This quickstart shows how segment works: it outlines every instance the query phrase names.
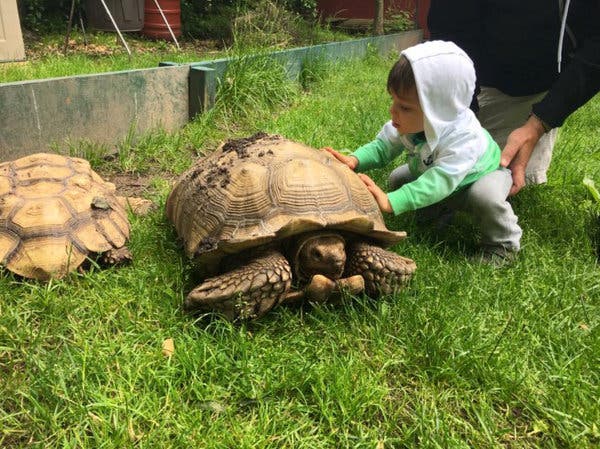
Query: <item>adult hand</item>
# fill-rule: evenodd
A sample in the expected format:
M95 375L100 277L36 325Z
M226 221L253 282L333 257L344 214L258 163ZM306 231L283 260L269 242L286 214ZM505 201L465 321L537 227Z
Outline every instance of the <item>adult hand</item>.
M525 171L534 148L537 143L545 131L542 122L532 114L522 127L513 130L508 137L507 142L501 154L501 166L511 168L513 184L509 193L509 197L517 194L525 185Z
M355 170L358 165L358 159L353 156L348 156L341 153L337 151L330 147L325 147L321 149L328 152L338 160L348 166L350 169Z
M370 177L364 174L357 174L360 178L374 197L379 207L382 212L392 213L393 211L391 204L387 195Z

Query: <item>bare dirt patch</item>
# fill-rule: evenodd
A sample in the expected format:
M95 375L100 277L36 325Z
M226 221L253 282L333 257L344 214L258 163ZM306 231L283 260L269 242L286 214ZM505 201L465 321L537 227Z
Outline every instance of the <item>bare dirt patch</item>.
M153 181L157 179L165 180L171 185L178 176L169 172L136 173L128 172L106 171L99 171L99 175L104 179L115 184L116 190L118 195L128 197L134 197L149 198L153 196L157 193L157 188L153 185Z
M112 172L100 174L104 179L115 184L118 194L122 196L133 197L146 197L154 193L153 189L151 186L152 181L157 175L144 175L137 173Z

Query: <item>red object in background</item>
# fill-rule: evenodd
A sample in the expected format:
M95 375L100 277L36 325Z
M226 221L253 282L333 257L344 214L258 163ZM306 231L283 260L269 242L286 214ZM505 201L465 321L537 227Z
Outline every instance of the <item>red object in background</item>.
M375 0L317 0L317 10L324 18L333 17L342 19L373 19L375 14ZM430 0L384 0L384 11L393 10L397 11L403 10L415 13L418 27L424 30L424 37L428 37L427 24L427 16Z
M156 39L173 40L168 28L154 0L145 0L144 11L144 25L141 33L148 37ZM175 37L181 36L181 11L180 0L157 0L158 3Z

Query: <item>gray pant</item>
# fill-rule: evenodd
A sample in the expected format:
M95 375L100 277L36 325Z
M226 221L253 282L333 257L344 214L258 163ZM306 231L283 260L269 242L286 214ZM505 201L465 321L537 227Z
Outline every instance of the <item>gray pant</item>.
M478 96L479 110L477 116L483 127L487 129L502 150L510 133L525 123L531 110L532 104L539 102L545 96L546 92L533 95L518 97L511 97L494 88L482 86L481 92ZM525 175L527 184L540 184L547 182L547 173L551 160L553 148L557 138L558 128L554 128L542 136L534 148L533 152L527 165Z
M512 180L510 171L502 167L480 178L472 184L431 207L445 207L455 210L461 210L469 214L480 229L482 235L481 244L485 246L500 246L510 251L519 252L522 230L517 223L518 219L514 213L510 204L507 200L508 193L512 185ZM407 183L415 180L407 165L402 165L390 173L389 182L390 187L393 191Z

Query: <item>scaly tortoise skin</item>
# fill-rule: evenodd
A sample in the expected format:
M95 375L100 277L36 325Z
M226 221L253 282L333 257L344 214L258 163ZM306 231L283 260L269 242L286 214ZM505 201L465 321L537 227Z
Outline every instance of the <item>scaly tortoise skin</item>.
M404 239L407 234L388 230L375 200L357 175L329 154L277 136L260 133L248 138L231 140L213 153L201 159L178 179L167 199L166 213L183 242L187 255L195 260L197 269L204 282L190 292L184 304L186 310L194 312L217 312L232 320L258 318L299 291L314 291L324 299L334 290L342 289L346 280L353 292L365 289L369 297L390 293L406 284L416 267L414 261L383 249ZM319 279L326 283L326 288L314 284Z
M130 228L126 210L115 194L115 185L105 181L91 169L89 162L83 159L63 156L56 154L39 153L0 164L0 265L23 277L44 280L62 277L79 267L90 254L102 255L107 263L118 263L131 259L125 244L129 236Z

